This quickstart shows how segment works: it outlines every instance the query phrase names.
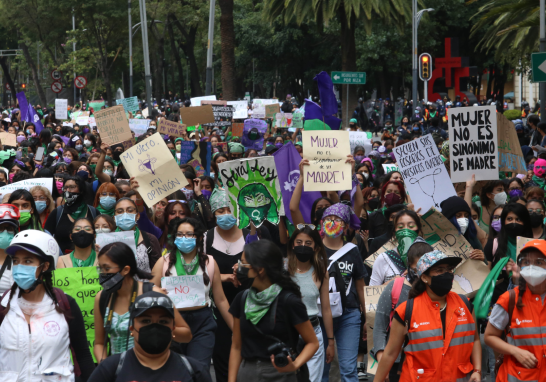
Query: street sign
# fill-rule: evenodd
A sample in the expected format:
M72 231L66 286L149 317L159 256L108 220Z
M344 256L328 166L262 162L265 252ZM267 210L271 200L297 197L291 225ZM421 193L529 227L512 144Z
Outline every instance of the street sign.
M11 88L8 82L7 84L6 82L5 87L7 91L11 91Z
M74 81L75 85L78 89L84 89L87 84L87 78L83 76L77 76Z
M61 83L59 82L53 82L51 85L51 90L56 93L60 93L62 91L63 87Z
M533 53L531 57L532 65L532 82L546 82L546 53Z
M364 85L366 82L366 72L343 72L335 71L331 73L331 77L333 84L343 84Z
M55 81L59 81L62 77L62 72L55 69L53 70L52 70L50 74L51 78Z

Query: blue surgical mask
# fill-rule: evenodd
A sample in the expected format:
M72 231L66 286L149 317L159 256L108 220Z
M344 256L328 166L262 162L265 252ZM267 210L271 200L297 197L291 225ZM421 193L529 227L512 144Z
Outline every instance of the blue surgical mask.
M229 214L220 215L216 216L216 220L219 227L224 230L228 230L230 229L236 224L237 220L231 213Z
M116 224L121 230L126 231L130 230L135 226L136 222L136 214L132 214L124 213L125 214L117 215L115 217Z
M109 170L103 170L103 173L107 175L111 176L113 175L113 171L108 169Z
M105 197L100 197L100 204L105 210L109 210L113 208L114 207L116 203L116 198L114 197L109 196Z
M0 249L6 249L10 244L14 236L14 233L11 233L6 230L3 231L5 232L1 232L0 235Z
M13 266L12 275L15 282L20 288L24 290L28 290L32 288L34 284L37 280L36 275L37 266L30 266L22 265L18 264Z
M83 149L83 145L76 145L75 148L77 151L82 151Z
M181 252L185 253L189 253L193 251L196 246L196 238L177 237L174 242L174 243Z
M45 210L47 206L47 202L45 201L35 201L35 203L38 213L40 214Z

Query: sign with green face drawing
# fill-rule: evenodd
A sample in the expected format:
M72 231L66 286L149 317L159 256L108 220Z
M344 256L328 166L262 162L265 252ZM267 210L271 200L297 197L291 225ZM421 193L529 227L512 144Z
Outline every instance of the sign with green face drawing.
M239 229L248 227L251 220L256 227L260 227L266 220L276 225L280 222L280 216L284 216L284 207L275 163L272 156L229 161L219 164L220 177L227 192L231 206L231 210L238 223Z

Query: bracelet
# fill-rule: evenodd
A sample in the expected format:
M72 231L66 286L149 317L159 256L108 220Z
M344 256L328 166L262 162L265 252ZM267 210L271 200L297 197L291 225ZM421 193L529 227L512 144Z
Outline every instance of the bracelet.
M326 338L329 340L335 340L335 338Z
M473 372L473 373L477 373L480 374L481 377L481 370L477 369L476 368Z

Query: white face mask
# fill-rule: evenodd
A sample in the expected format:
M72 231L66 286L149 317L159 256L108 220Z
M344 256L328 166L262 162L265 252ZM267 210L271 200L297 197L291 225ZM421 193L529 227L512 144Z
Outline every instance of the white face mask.
M111 231L111 229L109 228L100 228L96 229L96 231L97 234L104 233L110 233Z
M469 223L469 219L467 218L458 218L457 221L458 225L459 224L462 236L463 235L464 235L468 227Z
M369 179L369 173L362 173L362 175L363 175L365 179Z
M506 203L507 197L506 191L505 193L504 191L500 193L494 195L494 199L493 200L496 206L498 206Z
M478 226L479 226L479 220L474 220L475 225Z
M536 286L542 283L546 278L546 269L533 265L532 265L521 268L520 275L524 278L526 282L532 286Z
M92 142L88 140L84 140L84 143L86 147L90 147L92 144Z

